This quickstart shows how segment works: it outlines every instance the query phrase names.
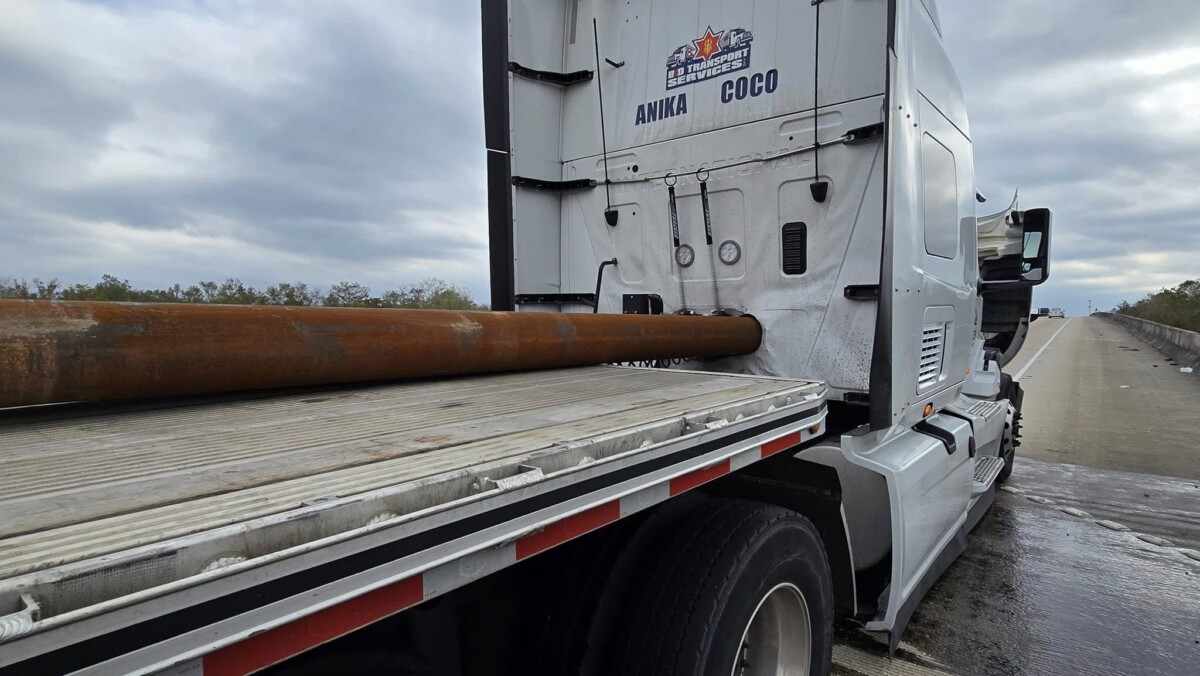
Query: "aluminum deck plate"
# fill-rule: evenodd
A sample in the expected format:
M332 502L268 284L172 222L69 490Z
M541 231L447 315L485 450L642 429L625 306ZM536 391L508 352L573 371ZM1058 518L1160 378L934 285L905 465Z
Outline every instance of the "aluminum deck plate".
M333 499L456 472L504 459L547 454L587 440L709 409L736 410L739 404L777 396L824 392L816 383L698 372L596 367L300 393L268 398L218 401L156 410L122 410L61 419L50 411L9 412L0 422L0 580L256 519Z

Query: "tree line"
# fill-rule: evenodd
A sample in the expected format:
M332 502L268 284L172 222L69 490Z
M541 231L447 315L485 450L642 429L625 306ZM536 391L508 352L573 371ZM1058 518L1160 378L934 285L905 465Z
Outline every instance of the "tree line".
M1148 294L1143 298L1133 303L1123 302L1116 308L1116 312L1191 331L1200 332L1200 279L1184 281L1176 287Z
M487 308L474 302L467 290L435 278L374 295L369 287L353 282L341 282L333 285L327 290L302 283L278 283L259 289L233 277L222 282L206 281L185 287L177 283L165 289L135 289L129 281L110 275L104 275L97 284L61 284L56 278L46 282L35 277L31 282L23 279L0 279L0 298L81 301L139 302L347 307L471 310L481 310Z

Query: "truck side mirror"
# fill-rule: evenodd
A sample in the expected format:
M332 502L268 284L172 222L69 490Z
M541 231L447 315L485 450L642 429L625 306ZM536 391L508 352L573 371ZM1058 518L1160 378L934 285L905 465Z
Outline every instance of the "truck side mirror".
M993 261L986 261L981 264L981 273L986 277L979 282L980 291L1026 288L1042 284L1049 278L1049 269L1052 215L1049 209L1039 208L1013 213L1014 221L1021 224L1023 236L1019 269L1017 266L1016 253L1005 256L989 272L982 267Z
M1026 210L1023 215L1023 228L1022 281L1034 285L1038 285L1049 279L1050 265L1050 250L1052 215L1049 209L1039 208Z

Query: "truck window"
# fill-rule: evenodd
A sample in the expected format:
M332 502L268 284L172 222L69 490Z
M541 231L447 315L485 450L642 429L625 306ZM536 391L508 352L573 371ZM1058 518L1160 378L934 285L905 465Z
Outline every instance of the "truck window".
M959 242L958 202L956 165L953 153L929 134L924 134L922 144L925 247L928 254L951 259L956 258Z

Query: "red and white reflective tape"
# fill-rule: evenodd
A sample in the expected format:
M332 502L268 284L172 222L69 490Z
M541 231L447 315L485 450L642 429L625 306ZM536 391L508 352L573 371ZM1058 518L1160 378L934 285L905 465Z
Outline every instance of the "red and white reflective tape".
M701 468L690 470L619 498L566 515L503 546L483 549L265 631L209 653L173 673L197 674L196 662L202 664L202 676L239 676L263 669L467 584L480 578L588 533L754 463L797 446L819 435L824 425L823 421L814 426L787 434L740 451Z
M548 525L544 530L521 538L515 544L515 559L519 561L614 522L621 518L620 500L615 500L573 515Z
M417 575L372 591L340 604L319 611L278 627L254 635L240 642L218 650L203 657L203 675L208 676L230 676L246 674L265 668L413 606L425 600L423 575Z

